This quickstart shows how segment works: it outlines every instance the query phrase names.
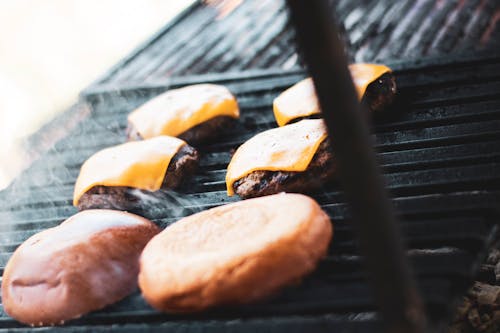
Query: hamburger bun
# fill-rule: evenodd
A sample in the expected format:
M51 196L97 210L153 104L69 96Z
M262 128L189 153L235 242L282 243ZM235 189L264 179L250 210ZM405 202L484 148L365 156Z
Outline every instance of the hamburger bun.
M148 220L132 214L109 210L87 210L71 217L58 226L38 233L26 240L14 253L5 268L2 285L2 301L6 313L20 322L34 326L61 324L65 321L102 308L121 299L133 291L137 285L139 255L146 244L160 229Z
M184 218L166 229L151 240L145 248L141 256L140 263L139 285L146 300L158 310L170 312L191 312L203 310L214 306L247 303L263 299L285 287L296 282L315 269L317 262L325 255L332 236L332 224L328 216L312 198L299 194L286 194L282 193L221 206Z

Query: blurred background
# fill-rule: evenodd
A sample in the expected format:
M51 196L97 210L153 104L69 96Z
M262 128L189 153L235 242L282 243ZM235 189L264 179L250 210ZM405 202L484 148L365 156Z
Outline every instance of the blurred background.
M0 0L0 162L0 189L4 188L23 166L23 161L26 157L21 144L24 139L57 114L65 110L77 100L78 93L109 68L164 25L179 12L193 2L192 0L65 0Z

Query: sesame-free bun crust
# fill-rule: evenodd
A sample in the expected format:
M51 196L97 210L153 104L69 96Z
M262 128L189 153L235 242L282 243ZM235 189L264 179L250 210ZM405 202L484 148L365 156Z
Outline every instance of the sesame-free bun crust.
M160 310L170 312L190 312L199 311L213 306L246 303L262 299L299 280L305 275L314 270L319 259L325 256L332 234L332 225L328 216L312 198L299 194L285 194L280 194L247 200L211 209L182 219L153 238L145 248L141 256L140 264L139 285L146 300L154 307Z
M14 252L5 269L2 284L2 300L5 311L13 318L23 323L34 326L62 324L67 320L79 317L83 314L102 308L121 299L136 289L139 266L139 256L143 248L150 239L161 230L151 222L136 215L110 210L87 210L73 216L58 226L41 232L29 238Z

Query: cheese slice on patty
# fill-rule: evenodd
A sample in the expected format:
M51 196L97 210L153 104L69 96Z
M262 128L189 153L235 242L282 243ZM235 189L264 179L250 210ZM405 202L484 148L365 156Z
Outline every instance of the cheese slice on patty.
M99 151L90 157L82 166L74 188L73 205L77 205L82 195L92 188L99 185L106 186L118 186L131 187L144 190L155 191L160 189L170 162L172 158L186 142L177 138L166 136L161 136L147 140L125 143Z
M131 113L128 118L129 123L138 131L142 138L146 139L161 135L177 136L202 123L220 116L225 116L235 118L239 118L239 108L235 98L228 89L220 85L208 84L198 84L168 91L150 100Z
M279 126L283 126L295 119L309 116L320 113L320 108L316 96L313 82L311 78L307 78L292 86L276 97L273 103L273 109L276 120ZM359 63L349 65L349 69L360 101L362 99L369 85L386 73L391 72L390 68L384 65Z
M327 136L327 131L323 121L319 119L303 120L297 123L268 130L256 135L238 148L233 157L228 167L226 178L227 192L229 196L235 195L233 186L236 181L255 171L261 170L270 171L285 171L300 172L306 170L314 156L320 145L324 141Z

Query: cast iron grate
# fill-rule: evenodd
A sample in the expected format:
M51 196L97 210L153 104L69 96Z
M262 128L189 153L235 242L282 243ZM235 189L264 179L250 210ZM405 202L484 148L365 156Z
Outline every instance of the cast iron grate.
M470 60L449 59L425 63L411 62L391 63L395 69L400 92L394 107L385 116L374 119L374 143L377 148L409 248L409 256L418 277L418 283L434 322L446 320L454 300L464 292L469 283L480 253L496 232L500 195L500 57L491 55L485 58ZM202 156L200 172L186 184L178 196L166 196L167 204L156 205L149 213L154 221L164 227L182 216L204 209L237 200L226 196L224 178L231 151L255 133L275 126L271 108L272 99L281 91L304 76L302 71L274 73L217 75L176 79L170 85L137 87L118 91L95 91L82 97L91 105L93 112L27 170L6 190L0 193L0 267L4 266L11 254L20 243L36 232L56 225L77 211L71 205L73 185L82 162L95 151L123 141L127 115L133 108L167 88L197 82L211 81L225 84L237 95L242 111L241 121L220 139L201 147ZM168 329L173 332L250 332L257 330L288 332L377 331L379 324L369 289L363 278L348 209L336 183L310 195L317 199L335 222L335 234L328 257L323 260L315 273L298 286L290 288L280 295L262 303L217 310L202 314L177 316L158 313L145 303L138 292L115 305L66 324L66 330L119 330ZM1 312L0 327L22 330L22 326Z
M299 61L293 41L294 34L289 22L284 0L246 0L226 16L220 17L216 9L197 2L134 53L125 59L96 83L118 86L124 83L138 83L160 81L168 77L198 74L230 72L253 69L267 69L272 68L291 69L299 66ZM478 48L496 47L500 45L500 3L495 0L470 0L466 1L452 0L382 0L378 1L356 0L332 1L336 14L345 27L349 37L351 54L354 61L386 61L472 51Z

